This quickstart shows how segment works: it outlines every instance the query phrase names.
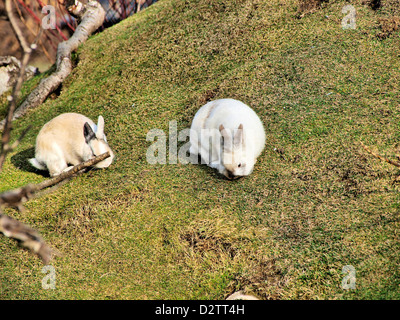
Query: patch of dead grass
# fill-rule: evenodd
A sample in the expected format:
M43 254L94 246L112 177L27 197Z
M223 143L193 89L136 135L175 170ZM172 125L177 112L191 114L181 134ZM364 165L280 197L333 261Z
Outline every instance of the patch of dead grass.
M281 291L285 284L285 280L282 272L276 264L276 259L270 259L262 257L247 260L247 265L242 273L237 275L235 278L234 285L231 285L232 291L242 290L246 294L254 294L262 299L271 300L276 300L281 299Z
M299 0L298 5L298 10L296 16L299 18L301 18L308 14L314 13L316 11L320 8L323 3L326 3L330 1L328 0Z
M378 19L378 21L379 27L381 31L377 34L377 37L381 39L385 39L389 37L400 28L400 17L396 16L393 17L386 18L382 18Z
M283 286L283 276L281 271L276 264L276 259L265 256L265 247L260 247L258 250L254 248L254 242L262 241L265 236L259 229L255 228L240 229L234 225L233 221L230 221L225 218L216 218L215 220L209 219L196 220L182 231L179 238L183 242L184 250L184 256L183 260L186 264L197 267L203 263L207 263L209 270L223 267L238 271L233 273L232 278L228 286L226 296L228 296L238 290L243 290L246 294L251 293L263 299L280 299L280 291Z

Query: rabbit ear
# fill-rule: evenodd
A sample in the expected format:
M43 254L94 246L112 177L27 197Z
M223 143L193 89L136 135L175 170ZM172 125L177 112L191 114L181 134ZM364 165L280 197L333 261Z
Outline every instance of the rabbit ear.
M235 145L239 145L243 143L244 143L243 134L243 126L241 123L236 131L236 133L234 137L234 143Z
M98 118L98 122L97 126L96 137L99 139L103 139L104 135L104 118L100 115Z
M95 134L92 129L88 122L85 122L84 127L84 128L83 132L86 143L88 143L93 139L95 138Z
M224 138L225 139L229 139L230 137L227 131L224 127L222 123L219 127L219 130L221 134Z
M228 130L226 130L222 124L219 126L219 130L223 139L223 147L227 149L231 149L232 145L232 139L231 135L230 135Z

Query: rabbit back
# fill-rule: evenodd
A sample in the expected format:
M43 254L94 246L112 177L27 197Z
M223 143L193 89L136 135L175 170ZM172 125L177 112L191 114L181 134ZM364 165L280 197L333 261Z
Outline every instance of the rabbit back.
M242 102L237 100L228 98L211 101L200 108L195 115L192 124L191 131L193 130L192 138L193 136L193 151L201 142L199 138L201 134L201 129L208 129L212 132L219 133L218 129L221 124L226 128L230 130L236 130L241 123L246 131L251 133L248 136L254 148L254 153L255 157L259 156L264 148L265 142L265 133L263 125L257 114L248 106Z
M87 160L92 156L92 152L85 140L83 133L84 125L87 121L94 131L97 127L92 120L80 114L74 113L64 113L54 118L45 124L39 132L36 141L35 159L31 159L31 164L38 168L41 166L48 168L52 176L58 174L69 166L67 164L76 165Z

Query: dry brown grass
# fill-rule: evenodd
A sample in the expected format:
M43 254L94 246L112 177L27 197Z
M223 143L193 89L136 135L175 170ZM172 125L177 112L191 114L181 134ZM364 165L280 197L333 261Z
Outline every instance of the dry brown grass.
M400 17L396 16L388 18L382 18L378 19L379 27L381 31L377 34L377 37L381 39L386 39L399 29L400 25Z
M232 269L233 273L233 277L229 280L226 296L227 296L238 290L242 290L247 294L253 294L262 299L281 299L280 293L284 285L283 274L277 265L275 259L267 256L262 245L258 249L254 244L254 238L256 235L258 246L266 240L266 235L256 228L252 228L240 229L234 225L234 222L223 218L224 212L218 210L214 212L216 219L197 219L189 226L183 230L179 237L184 249L185 254L182 257L181 263L186 265L197 273L205 272L198 266L206 263L209 270L218 270L222 268Z
M328 0L298 0L298 8L296 16L300 18L304 17L305 15L310 14L314 12L320 8L323 3L326 3L330 1Z
M382 0L381 3L381 8L384 13L388 13L392 15L395 15L400 16L400 2L397 0Z

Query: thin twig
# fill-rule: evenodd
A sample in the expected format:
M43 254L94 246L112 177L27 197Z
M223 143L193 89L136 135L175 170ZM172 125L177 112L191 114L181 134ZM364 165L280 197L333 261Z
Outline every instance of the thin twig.
M77 27L73 35L66 41L59 43L57 48L56 71L46 78L42 79L38 86L35 88L15 111L12 119L16 119L23 116L28 110L36 107L42 103L47 98L49 94L56 90L70 73L72 69L71 53L77 49L79 45L86 41L89 36L94 32L103 24L105 16L105 12L99 2L95 1L90 1L86 4L84 4L78 0L68 0L66 3L66 7L70 14L77 16L81 21ZM0 120L0 130L5 124L6 119Z
M40 236L38 232L26 225L12 218L2 214L2 209L6 207L14 207L22 211L24 210L23 204L30 199L34 197L35 193L45 188L53 186L64 181L80 171L94 165L99 162L109 157L111 153L107 152L94 158L79 164L75 166L68 171L63 173L56 177L35 185L29 184L20 188L0 193L0 232L6 236L20 241L23 246L38 254L45 264L47 264L51 258L51 255L54 250L47 245Z
M90 167L107 158L111 155L110 154L107 150L107 152L100 155L94 158L90 159L75 166L68 171L64 172L57 176L51 179L45 181L36 185L35 186L35 192L43 189L57 184L64 180L69 178L71 177L78 172L89 167Z
M16 207L22 211L23 209L23 203L27 201L32 195L34 191L32 185L28 185L18 189L5 192L0 195L0 232L7 236L18 240L24 246L33 251L40 256L44 263L47 264L51 257L51 248L45 243L37 232L28 226L2 213L2 208L7 206L12 207ZM42 33L42 28L39 32L32 45L28 45L17 22L12 10L11 0L6 0L5 6L8 17L12 27L24 52L17 81L13 88L12 94L9 98L9 108L5 122L4 129L1 139L0 160L0 171L1 171L8 153L15 149L28 131L29 127L23 131L18 139L11 145L9 145L12 128L12 123L14 112L16 108L16 101L20 92L24 78L25 70L28 64L32 52L36 47L37 42Z
M18 25L17 20L14 15L12 8L12 4L11 0L6 0L5 3L5 7L7 14L7 15L12 26L13 31L14 31L21 46L24 52L25 53L29 52L29 54L31 50L21 30Z
M16 83L13 88L12 94L9 98L9 107L5 122L4 128L1 141L0 158L0 172L2 168L8 153L12 152L15 147L10 145L9 145L12 128L12 122L16 108L16 104L18 96L19 96L23 81L24 80L25 70L28 64L32 51L37 48L36 44L40 37L43 29L41 28L32 45L30 47L27 43L25 38L22 33L21 29L19 27L15 16L14 15L12 8L11 0L6 0L5 6L7 14L13 29L23 50L24 54L21 63L19 74ZM26 129L17 141L15 145L16 146L22 138L26 133Z
M22 205L28 200L32 198L34 194L41 190L55 185L71 177L77 173L102 161L110 156L110 154L107 150L107 152L100 155L94 158L88 160L77 165L55 177L44 181L35 185L33 184L29 184L23 187L16 189L7 191L0 194L0 209L4 207L15 207L23 211Z
M2 213L3 207L15 207L21 211L24 210L23 204L35 195L36 192L43 189L57 184L71 177L78 172L99 162L110 156L109 151L103 154L80 164L54 178L35 185L30 184L17 189L4 192L0 194L0 232L6 236L18 240L24 246L33 251L40 256L45 264L48 264L51 257L52 249L43 241L38 232L26 225ZM25 70L29 60L32 50L36 49L36 44L44 30L41 28L32 45L28 45L19 27L12 11L11 0L6 0L6 4L5 8L13 29L24 51L19 74L17 81L13 88L12 94L9 98L9 107L7 115L4 121L3 133L1 138L0 161L0 171L1 171L6 158L9 153L16 148L26 133L29 129L25 129L17 140L10 146L10 137L12 129L12 122L15 117L16 106L16 102L20 92L24 78ZM101 11L101 7L96 1L90 5L99 8L101 23L104 19L104 10ZM95 30L96 26L92 25L84 36L84 39ZM73 37L71 41L75 41L75 48L81 42ZM80 27L82 33L86 32L85 25ZM91 20L91 13L89 13L87 20ZM75 3L83 4L76 0Z
M400 167L400 162L394 161L380 155L376 153L375 153L366 146L361 142L360 142L363 148L371 154L377 158L384 161L397 167Z

